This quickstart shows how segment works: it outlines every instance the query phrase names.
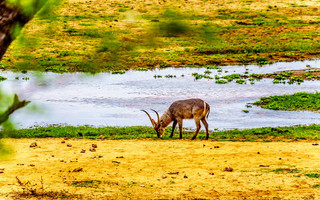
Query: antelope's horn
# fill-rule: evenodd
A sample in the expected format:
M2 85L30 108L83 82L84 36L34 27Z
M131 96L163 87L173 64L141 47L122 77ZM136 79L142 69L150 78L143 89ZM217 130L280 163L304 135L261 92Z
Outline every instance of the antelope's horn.
M157 121L158 125L160 121L158 112L152 109L150 109L156 113L158 122Z
M144 112L148 115L148 116L154 128L155 126L156 128L156 124L154 120L153 120L148 112L144 110L140 110Z

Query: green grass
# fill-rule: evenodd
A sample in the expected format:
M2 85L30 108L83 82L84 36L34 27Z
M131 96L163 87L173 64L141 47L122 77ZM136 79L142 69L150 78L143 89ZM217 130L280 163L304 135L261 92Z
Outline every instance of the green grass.
M316 173L308 173L310 174L305 174L307 177L312 178L319 178L320 176L320 174Z
M71 185L77 187L83 187L98 188L99 186L100 183L101 185L101 181L97 180L88 180L86 181L73 181Z
M275 110L281 110L296 111L300 110L315 111L319 111L320 109L320 93L316 92L317 93L308 93L303 92L299 93L296 93L292 95L273 96L267 97L262 97L260 100L253 103L255 105L260 106L263 108Z
M71 138L85 138L94 139L99 138L102 134L107 139L113 140L122 139L133 139L156 138L156 131L151 127L140 126L128 127L102 127L80 126L76 127L70 126L51 126L49 127L41 127L29 129L22 129L9 132L0 132L0 135L5 137L18 138L60 138L64 137ZM233 130L210 132L210 139L218 140L237 141L266 141L264 142L272 141L295 140L315 140L320 139L320 125L299 126L285 127L278 127L274 128L270 127L239 130L237 129ZM194 135L194 130L186 130L185 128L183 138L189 139ZM170 139L169 136L171 132L171 127L168 127L162 139ZM200 139L205 139L205 131L200 131L197 138ZM177 129L176 130L173 139L178 139L179 135Z
M283 173L297 173L301 171L295 168L291 169L292 168L278 168L274 170L271 171L273 172L282 174Z

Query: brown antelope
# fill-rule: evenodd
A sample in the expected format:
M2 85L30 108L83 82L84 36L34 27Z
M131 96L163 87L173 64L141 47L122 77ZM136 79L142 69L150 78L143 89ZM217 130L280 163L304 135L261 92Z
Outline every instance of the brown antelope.
M196 124L197 128L192 140L196 138L199 131L201 127L200 120L201 120L206 130L206 140L209 136L208 124L206 120L208 118L210 111L210 106L204 101L200 99L188 99L184 100L174 101L170 106L164 113L160 118L157 111L153 110L157 116L157 122L153 120L147 111L143 110L148 116L153 126L157 133L158 138L161 138L163 134L166 127L173 121L172 132L170 136L172 138L174 131L178 122L180 133L180 140L182 137L182 123L183 119L194 119Z

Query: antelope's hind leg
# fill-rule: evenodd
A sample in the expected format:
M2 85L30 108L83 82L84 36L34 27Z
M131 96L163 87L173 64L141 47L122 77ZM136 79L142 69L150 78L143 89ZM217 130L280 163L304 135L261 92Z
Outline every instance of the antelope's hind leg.
M199 119L195 119L195 123L197 127L196 131L193 137L192 136L192 140L196 139L198 133L201 127L200 120Z
M202 122L205 127L206 131L206 140L208 140L209 136L208 124L205 118L201 119Z
M177 124L177 121L174 121L172 127L172 132L170 136L170 138L172 138L174 133L175 128Z

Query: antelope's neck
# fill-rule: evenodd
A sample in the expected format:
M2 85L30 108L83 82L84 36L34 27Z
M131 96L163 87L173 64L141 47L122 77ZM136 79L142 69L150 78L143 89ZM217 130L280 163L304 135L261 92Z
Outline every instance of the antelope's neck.
M171 115L169 111L167 109L167 112L166 110L160 118L160 123L162 120L162 127L167 127L172 121Z

